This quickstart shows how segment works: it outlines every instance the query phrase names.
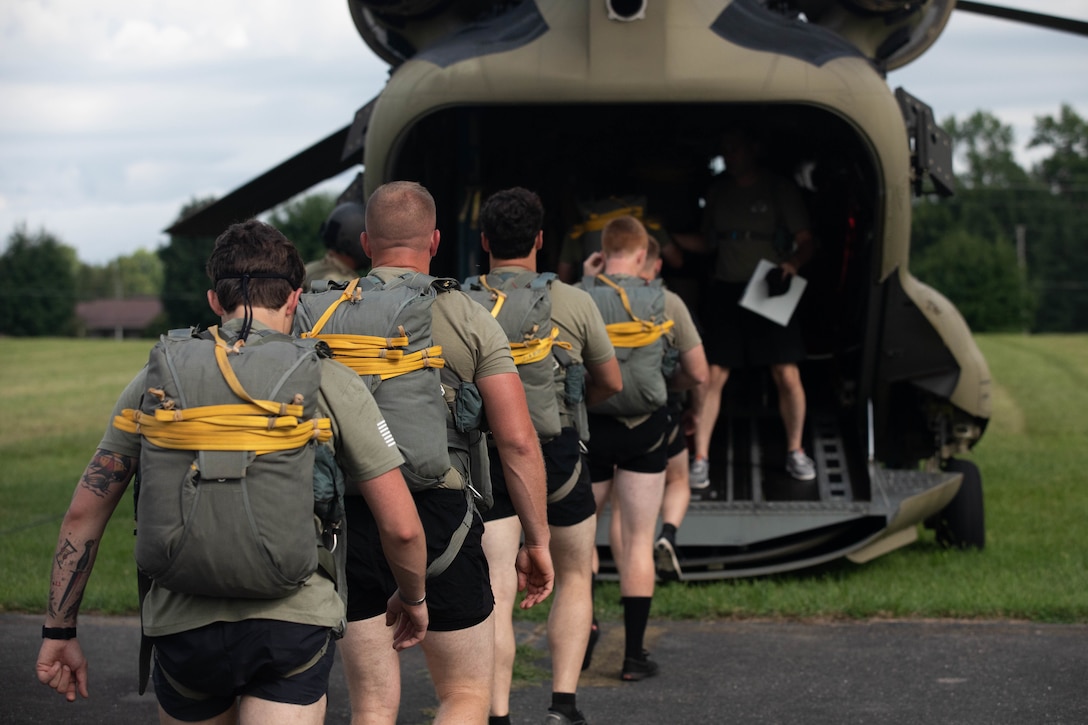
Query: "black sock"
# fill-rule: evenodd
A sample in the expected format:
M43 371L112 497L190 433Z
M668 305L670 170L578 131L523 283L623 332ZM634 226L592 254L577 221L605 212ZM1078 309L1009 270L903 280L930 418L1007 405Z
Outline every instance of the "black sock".
M659 538L666 538L669 542L675 546L675 538L677 531L677 527L669 523L664 523L662 526Z
M625 658L642 659L644 635L647 628L652 597L623 597L621 601L624 608L625 642Z
M488 721L488 725L511 725L510 714L500 716L489 716Z
M552 692L552 701L549 709L562 714L573 721L577 712L576 705L576 693L566 693Z

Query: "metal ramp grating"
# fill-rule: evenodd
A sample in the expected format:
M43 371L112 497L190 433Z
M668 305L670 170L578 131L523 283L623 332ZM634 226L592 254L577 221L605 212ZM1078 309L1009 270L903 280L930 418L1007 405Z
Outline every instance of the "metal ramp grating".
M852 501L852 490L848 465L841 435L834 421L811 421L813 457L816 465L817 479L821 501Z

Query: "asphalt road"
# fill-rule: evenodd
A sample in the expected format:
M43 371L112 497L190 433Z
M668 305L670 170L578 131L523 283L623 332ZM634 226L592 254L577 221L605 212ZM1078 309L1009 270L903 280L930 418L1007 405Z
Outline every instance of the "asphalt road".
M605 621L591 669L584 674L577 702L593 725L679 723L949 725L1088 724L1088 625L1053 625L1012 622L884 621L856 623L734 622L651 621L646 644L662 667L658 677L632 684L618 680L622 651L622 624ZM80 637L90 663L90 699L70 704L36 681L34 664L40 640L40 615L0 614L0 683L0 724L19 725L34 723L70 723L84 725L157 722L157 706L153 694L137 695L138 619L130 617L80 617ZM435 702L418 647L401 658L404 690L399 724L429 723ZM513 723L541 723L549 701L549 681L516 690L512 702ZM348 724L350 708L339 663L332 673L327 724ZM543 626L518 623L519 639L539 649L541 666L548 667Z

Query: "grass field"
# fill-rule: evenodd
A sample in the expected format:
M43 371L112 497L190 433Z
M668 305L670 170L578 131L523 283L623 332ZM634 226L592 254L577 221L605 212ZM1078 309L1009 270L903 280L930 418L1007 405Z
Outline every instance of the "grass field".
M841 562L813 571L747 580L662 586L655 597L652 616L683 618L761 617L820 618L919 617L930 618L1011 618L1056 622L1088 622L1088 482L1085 443L1088 438L1088 335L1058 336L983 335L977 338L994 375L994 415L986 434L971 457L981 468L984 483L988 541L985 551L945 551L935 543L932 532L922 530L920 542L861 566ZM145 360L151 341L5 339L0 346L0 404L7 413L0 421L0 489L4 502L0 514L0 611L42 611L46 600L51 557L56 545L58 527L75 484L104 430L114 399ZM135 611L131 496L126 499L112 520L83 603L83 612L128 613ZM601 619L619 617L617 585L599 584L596 605ZM547 607L538 608L525 616L542 619Z

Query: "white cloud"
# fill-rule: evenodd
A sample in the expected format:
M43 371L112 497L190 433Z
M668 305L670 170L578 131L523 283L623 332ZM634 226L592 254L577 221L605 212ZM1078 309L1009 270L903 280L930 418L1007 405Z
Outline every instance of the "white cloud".
M1045 151L1027 149L1037 116L1056 115L1063 103L1071 104L1081 117L1088 116L1088 39L1069 33L1025 26L1019 23L963 12L955 12L935 45L915 62L888 75L892 87L901 86L932 107L939 121L951 116L962 119L977 111L988 111L1013 128L1021 164L1028 165L1038 160ZM998 3L1011 7L1088 21L1088 4L1080 0L1039 0L1031 3Z
M187 31L175 26L159 27L147 20L125 20L117 32L107 39L101 50L103 59L113 61L139 60L145 62L163 59L175 60L193 54L194 37Z
M100 263L138 248L154 248L183 204L193 196L226 193L351 121L354 111L382 89L388 69L357 36L344 0L263 0L259 3L234 0L1 0L0 5L0 235L5 237L20 221L55 232L86 261ZM1021 143L1026 143L1035 115L1057 112L1061 101L1071 102L1082 116L1088 115L1088 39L1051 31L1026 31L1017 24L956 12L945 33L922 58L889 78L932 105L939 118L985 109L1014 124ZM1010 5L1088 19L1088 4L1082 0L1024 1ZM322 186L342 191L354 170Z

